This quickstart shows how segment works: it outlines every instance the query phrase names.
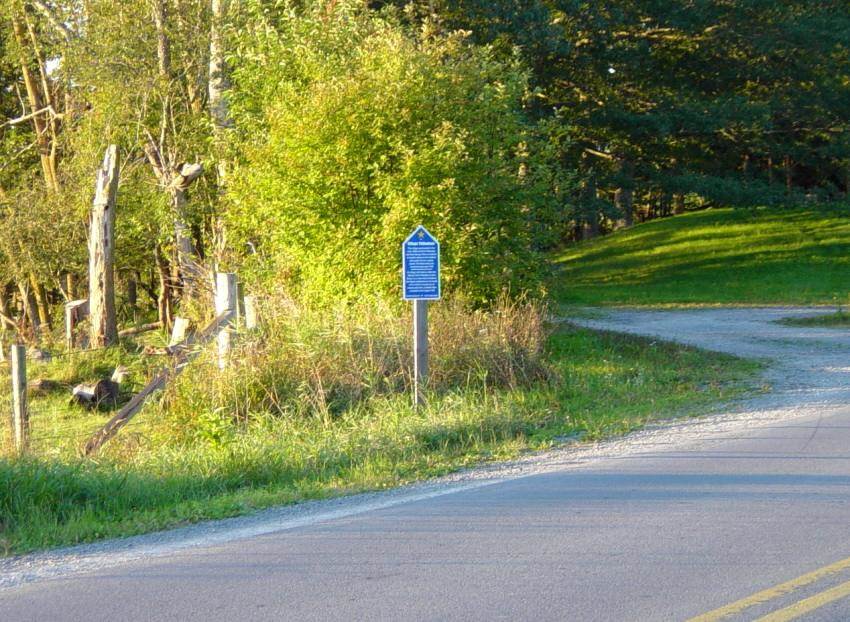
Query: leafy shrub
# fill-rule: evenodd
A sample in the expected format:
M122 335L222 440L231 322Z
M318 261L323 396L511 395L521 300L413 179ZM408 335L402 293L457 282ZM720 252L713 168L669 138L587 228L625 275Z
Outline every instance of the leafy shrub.
M526 73L518 63L496 60L489 50L467 45L464 34L411 34L391 20L355 10L358 3L341 3L330 16L324 11L276 21L274 28L257 15L247 29L235 72L234 112L248 139L236 143L243 161L232 177L228 224L235 243L259 251L247 266L271 280L281 280L315 303L337 297L354 298L368 292L398 295L401 242L416 224L424 224L442 241L445 291L462 292L476 302L488 301L506 289L515 293L540 291L545 262L539 253L552 229L544 225L552 213L548 189L549 170L536 148L535 131L521 110L527 91ZM258 126L264 129L265 140L255 145Z

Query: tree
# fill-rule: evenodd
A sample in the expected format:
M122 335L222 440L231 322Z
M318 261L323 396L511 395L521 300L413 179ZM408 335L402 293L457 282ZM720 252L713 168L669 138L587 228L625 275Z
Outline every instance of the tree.
M272 27L262 13L244 34L242 62L234 68L234 118L243 131L238 147L243 159L229 181L228 229L234 240L256 249L258 254L247 258L246 265L320 303L365 292L391 295L398 289L400 243L418 223L424 224L443 241L446 291L459 291L482 303L504 289L540 291L545 264L541 252L553 212L547 191L551 173L540 151L535 128L521 109L527 93L527 76L521 65L469 44L461 34L410 36L404 26L366 14L351 16L352 5L339 4L333 14L321 9Z

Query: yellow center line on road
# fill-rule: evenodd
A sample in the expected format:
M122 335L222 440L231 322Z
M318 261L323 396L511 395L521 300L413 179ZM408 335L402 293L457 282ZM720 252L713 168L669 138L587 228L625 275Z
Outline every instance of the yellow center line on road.
M795 590L818 581L831 575L850 569L850 557L815 570L778 585L753 594L747 597L722 607L690 619L688 622L715 622L736 614L756 605L765 603L781 596L787 595ZM835 590L847 584L843 584L834 589ZM832 601L842 597L837 596ZM828 594L829 590L821 594ZM826 601L822 604L826 604L831 601ZM775 618L778 620L786 618Z
M787 607L760 618L758 622L788 622L837 600L850 596L850 580L830 589L826 590L808 598L799 601Z

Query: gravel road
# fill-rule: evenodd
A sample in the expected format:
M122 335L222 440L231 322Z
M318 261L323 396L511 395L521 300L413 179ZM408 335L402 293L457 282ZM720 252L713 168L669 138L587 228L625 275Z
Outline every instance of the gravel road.
M674 310L641 310L629 309L607 310L601 318L580 320L575 322L587 327L656 337L743 357L765 359L772 363L764 377L772 392L748 403L746 408L755 410L780 409L787 415L820 405L850 404L850 383L847 375L850 370L850 330L827 328L793 327L778 323L780 319L810 316L834 312L831 308L776 307L772 308L717 308Z
M850 518L850 331L787 327L774 320L826 311L800 308L720 308L692 310L611 310L581 325L669 339L728 353L772 360L764 378L772 390L711 416L659 424L624 438L592 445L573 445L510 463L486 466L397 490L270 510L247 517L0 561L0 620L240 619L677 620L713 609L850 555L847 524ZM813 583L770 602L753 605L729 619L749 619L816 593L822 583ZM837 598L810 619L850 620L850 608ZM848 579L836 571L823 581Z

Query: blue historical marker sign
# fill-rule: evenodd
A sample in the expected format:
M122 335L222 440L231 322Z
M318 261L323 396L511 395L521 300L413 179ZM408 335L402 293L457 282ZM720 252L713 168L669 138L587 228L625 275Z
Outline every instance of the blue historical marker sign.
M440 275L440 244L423 226L418 226L402 245L403 296L404 300L439 300L441 296Z

